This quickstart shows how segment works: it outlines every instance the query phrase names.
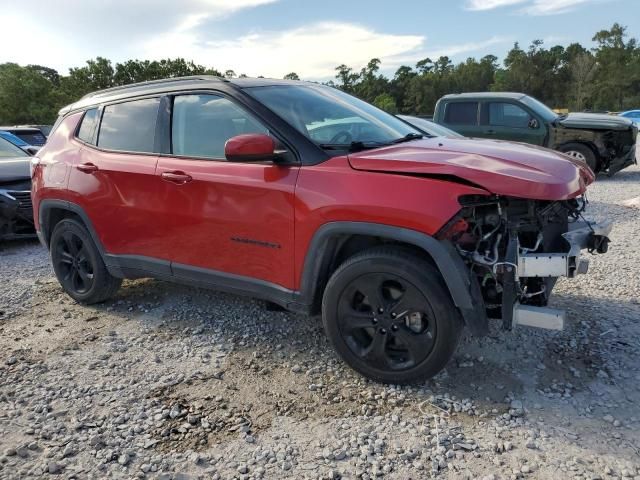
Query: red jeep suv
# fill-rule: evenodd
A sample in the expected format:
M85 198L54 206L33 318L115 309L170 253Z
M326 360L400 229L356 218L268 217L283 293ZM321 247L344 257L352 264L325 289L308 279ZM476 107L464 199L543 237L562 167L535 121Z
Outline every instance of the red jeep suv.
M585 187L595 179L586 164L551 150L505 142L427 136L401 120L334 88L304 82L257 79L224 79L202 76L148 82L96 92L63 109L46 145L33 161L33 200L36 226L41 242L49 248L55 273L65 292L84 304L104 301L115 294L124 278L150 277L219 289L264 299L292 311L322 316L326 333L343 359L362 375L384 382L404 383L432 377L448 363L464 327L479 336L488 332L488 318L500 319L507 330L519 325L562 329L564 313L546 306L556 278L586 272L588 262L580 251L606 252L611 225L583 221Z

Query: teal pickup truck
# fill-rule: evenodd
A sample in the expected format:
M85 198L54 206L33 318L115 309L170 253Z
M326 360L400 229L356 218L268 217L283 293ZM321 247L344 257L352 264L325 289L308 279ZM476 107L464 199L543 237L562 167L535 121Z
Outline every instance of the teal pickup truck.
M434 115L434 121L465 136L523 142L554 149L586 162L594 172L604 172L611 175L637 162L636 153L636 143L639 129L629 119L611 115L584 113L557 114L544 104L534 98L521 93L485 92L446 95L437 102Z

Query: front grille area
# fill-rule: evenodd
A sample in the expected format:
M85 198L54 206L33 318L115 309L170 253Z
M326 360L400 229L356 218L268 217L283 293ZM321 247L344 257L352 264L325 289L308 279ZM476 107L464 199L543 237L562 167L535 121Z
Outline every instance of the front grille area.
M33 213L33 209L30 191L8 191L7 193L12 197L16 199L19 203L18 210L22 213L32 218Z

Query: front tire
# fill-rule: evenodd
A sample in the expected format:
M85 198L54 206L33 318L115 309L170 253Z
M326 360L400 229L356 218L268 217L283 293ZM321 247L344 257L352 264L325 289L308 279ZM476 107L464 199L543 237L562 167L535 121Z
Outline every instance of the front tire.
M376 247L351 257L339 267L329 280L323 296L322 313L325 331L337 352L349 366L368 378L385 383L403 384L426 380L443 369L455 351L463 326L460 315L452 301L439 272L423 258L401 248L391 247Z
M598 159L596 155L592 149L588 146L580 143L570 143L560 147L559 151L574 158L585 162L594 173L597 172L598 164Z
M109 273L95 244L86 228L79 222L73 219L65 219L56 224L50 240L50 253L54 271L59 282L67 294L80 303L89 304L98 303L106 300L114 295L120 287L122 280L113 276Z

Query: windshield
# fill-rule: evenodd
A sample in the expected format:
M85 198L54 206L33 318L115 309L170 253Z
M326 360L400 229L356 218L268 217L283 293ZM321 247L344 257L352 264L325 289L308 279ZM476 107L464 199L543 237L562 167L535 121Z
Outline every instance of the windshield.
M0 137L0 161L4 158L11 158L28 156L28 154L5 139Z
M420 136L420 132L393 116L369 104L332 87L308 85L295 86L281 85L247 88L247 92L273 111L295 128L323 148L342 146L347 147L356 143L363 145L379 146L393 142L406 137Z
M525 96L520 99L524 104L528 106L535 111L538 115L542 116L544 120L550 122L558 118L560 116L556 113L546 105L533 97Z

